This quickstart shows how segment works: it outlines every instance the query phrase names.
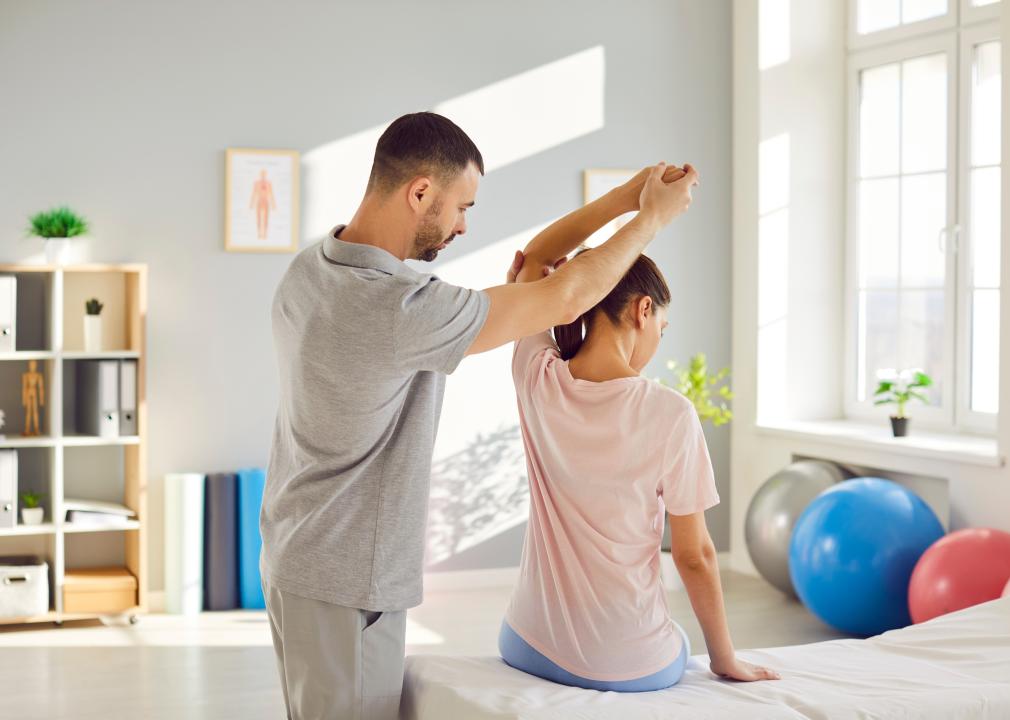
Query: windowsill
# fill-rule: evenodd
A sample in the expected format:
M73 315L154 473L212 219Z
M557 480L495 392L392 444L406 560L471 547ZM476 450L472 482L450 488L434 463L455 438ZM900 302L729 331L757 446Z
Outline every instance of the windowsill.
M902 438L893 437L889 427L847 420L821 420L817 421L784 421L768 422L756 425L756 431L763 434L813 441L851 448L881 450L903 455L991 467L1003 467L1006 459L1000 455L996 438L962 434L917 431L913 426L910 435Z

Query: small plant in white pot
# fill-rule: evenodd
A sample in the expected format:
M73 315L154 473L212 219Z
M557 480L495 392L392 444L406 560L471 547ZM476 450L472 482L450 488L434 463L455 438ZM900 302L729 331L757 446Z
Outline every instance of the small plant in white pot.
M21 509L22 521L24 525L32 526L41 524L44 517L44 510L41 504L43 498L43 494L30 491L21 493L22 508Z
M71 239L85 234L88 230L88 222L67 207L59 207L46 212L40 212L32 216L29 221L28 234L43 238L47 264L60 266L66 264L70 248Z
M917 389L930 387L933 383L932 379L925 373L919 369L906 369L898 372L893 369L884 369L877 372L878 387L874 394L876 398L874 405L897 404L897 413L890 416L892 432L895 437L907 436L909 419L905 413L905 404L912 399L917 399L929 405L929 399Z
M84 328L84 338L85 352L92 353L97 353L101 351L102 343L102 325L101 312L104 306L97 298L93 298L86 301L85 305Z

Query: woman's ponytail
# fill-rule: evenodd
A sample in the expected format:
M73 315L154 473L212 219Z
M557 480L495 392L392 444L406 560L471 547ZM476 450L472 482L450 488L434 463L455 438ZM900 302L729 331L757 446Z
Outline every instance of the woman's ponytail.
M556 342L558 346L563 360L569 360L577 353L583 343L584 321L585 315L579 317L573 322L566 325L558 325L553 328L554 336Z

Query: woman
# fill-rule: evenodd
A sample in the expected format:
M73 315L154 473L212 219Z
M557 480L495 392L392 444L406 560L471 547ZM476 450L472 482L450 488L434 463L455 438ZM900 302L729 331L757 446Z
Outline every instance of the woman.
M520 573L499 637L500 655L513 667L559 683L602 690L645 691L670 687L681 678L691 652L687 635L668 615L659 567L664 508L670 515L672 553L704 633L715 675L740 680L776 679L776 672L736 659L725 618L715 551L704 521L704 511L719 502L705 440L694 406L685 397L639 374L658 349L671 292L654 262L641 255L618 285L596 306L572 324L520 340L515 345L513 369L529 475L531 508ZM547 228L527 246L517 281L533 281L547 273L596 230L614 218L648 201L648 168L627 183ZM684 176L684 170L669 168L663 179L669 183Z

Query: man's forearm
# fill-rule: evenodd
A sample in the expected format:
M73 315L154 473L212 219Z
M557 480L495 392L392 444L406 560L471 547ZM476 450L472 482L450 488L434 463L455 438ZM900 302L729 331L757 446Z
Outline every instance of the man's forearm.
M660 228L660 224L650 216L639 213L608 240L590 252L581 254L560 268L554 275L555 282L564 287L564 293L574 312L579 315L587 311L601 301L619 281L652 240Z
M535 236L522 252L525 258L544 265L553 265L573 251L597 230L624 213L635 210L620 189L614 189L595 200L557 220Z

